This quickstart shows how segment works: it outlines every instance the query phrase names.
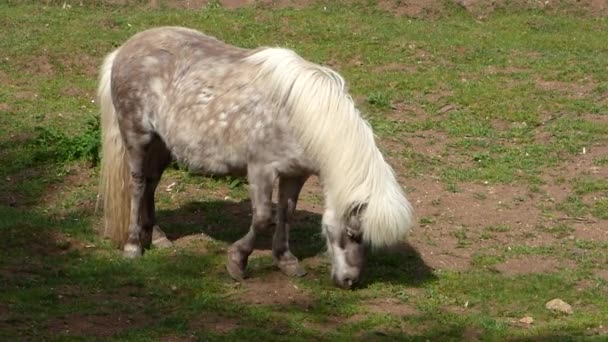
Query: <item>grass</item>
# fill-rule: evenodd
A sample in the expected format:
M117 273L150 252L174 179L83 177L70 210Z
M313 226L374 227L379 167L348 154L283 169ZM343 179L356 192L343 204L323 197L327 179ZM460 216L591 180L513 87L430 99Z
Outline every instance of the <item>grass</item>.
M142 340L178 339L219 340L343 340L347 339L444 340L482 339L565 340L593 338L608 315L607 284L600 272L608 261L606 239L576 235L587 221L598 227L608 224L607 181L592 172L606 168L605 148L608 144L606 47L608 20L532 10L495 12L480 22L455 6L447 6L438 18L407 19L390 15L370 2L347 6L315 4L299 9L256 6L227 11L215 0L201 10L153 9L140 0L129 5L108 5L101 1L63 7L63 2L8 1L0 4L0 115L0 340L86 340L91 339ZM99 129L95 99L96 71L104 55L138 31L157 25L182 25L196 28L239 46L281 45L292 48L312 61L330 64L345 77L356 102L370 122L399 176L404 177L413 197L421 199L418 233L412 241L420 250L371 253L363 284L355 291L338 290L328 281L329 265L324 260L319 213L301 210L291 234L292 247L310 273L301 279L281 278L265 253L253 258L250 265L252 279L238 286L224 272L225 248L248 230L247 182L240 178L191 176L177 164L167 171L157 193L158 217L171 237L184 243L170 250L152 250L135 263L126 260L96 233L101 217L95 212ZM510 217L508 222L484 221L508 205L495 205L479 223L464 222L470 206L494 203L493 189L524 189L512 205L538 207L537 217ZM525 255L537 255L573 262L575 267L508 277L494 270L492 266ZM470 267L459 270L426 265L450 253L467 257ZM562 317L546 310L543 303L558 296L575 306L575 314ZM585 158L590 159L588 171L578 173L565 170ZM565 195L554 200L545 192L549 185L563 187ZM303 194L303 204L322 206L319 194ZM526 327L516 322L523 316L534 316L535 324ZM386 141L397 141L400 146L383 146Z

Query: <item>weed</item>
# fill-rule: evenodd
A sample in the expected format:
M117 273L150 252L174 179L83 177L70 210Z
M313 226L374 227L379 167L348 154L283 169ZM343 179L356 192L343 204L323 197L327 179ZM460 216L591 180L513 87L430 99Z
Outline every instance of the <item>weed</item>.
M588 212L588 206L582 201L580 197L570 195L572 196L568 196L564 202L560 203L556 206L556 209L563 211L567 214L572 217L580 217L586 215Z
M492 232L498 232L502 233L510 231L512 229L506 224L500 224L496 225L488 226L484 229L487 231Z
M594 202L592 207L591 212L594 216L600 219L604 220L608 219L608 197L604 197L599 199Z
M38 135L34 140L35 147L37 148L38 159L52 158L60 162L67 162L77 160L84 160L90 163L94 166L99 162L100 144L100 132L99 119L96 117L92 117L85 122L85 131L79 135L73 136L68 136L62 132L50 127L43 127L41 126L37 128Z
M603 166L608 165L608 157L604 157L606 158L599 158L594 160L594 165L599 166Z
M467 235L467 229L465 228L460 228L453 231L452 234L457 240L457 247L460 248L464 248L470 245L471 243Z
M428 225L432 225L435 221L433 218L429 217L423 217L421 218L420 219L420 225L424 226Z
M557 238L563 238L571 235L574 230L573 228L568 225L564 223L561 223L545 229L543 230L545 231L552 234Z
M599 192L608 192L608 180L588 177L582 177L584 178L577 179L574 183L574 190L577 195L582 195Z
M482 201L487 199L487 194L480 192L475 192L473 195L474 198L478 200Z
M367 98L367 102L372 105L378 108L385 109L390 108L391 106L391 100L390 96L386 93L384 92L374 92L370 94L369 94Z

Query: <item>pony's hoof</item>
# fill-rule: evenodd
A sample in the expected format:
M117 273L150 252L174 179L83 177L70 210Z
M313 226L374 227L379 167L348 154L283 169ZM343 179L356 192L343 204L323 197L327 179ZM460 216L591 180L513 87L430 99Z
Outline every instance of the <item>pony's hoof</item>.
M168 248L173 246L173 243L167 238L166 234L162 231L158 225L154 225L151 238L152 240L152 245L157 248Z
M240 282L244 280L245 276L245 272L247 263L247 258L243 258L241 253L236 249L230 248L228 251L228 256L226 266L227 271L231 278L232 278L236 281Z
M123 253L124 257L128 259L134 259L138 258L142 256L142 249L141 247L134 244L129 243L124 246Z
M307 273L305 269L297 263L295 264L279 264L278 266L281 271L286 275L290 277L302 277L306 275Z
M275 263L284 274L291 277L301 277L307 274L306 270L299 264L298 260L294 255L289 254L280 259L275 259Z
M238 267L238 266L233 263L229 261L226 266L227 271L231 278L236 281L239 282L243 281L245 277L245 272Z
M152 241L152 245L156 248L162 249L165 248L169 248L173 246L173 244L169 239L165 237L161 237Z

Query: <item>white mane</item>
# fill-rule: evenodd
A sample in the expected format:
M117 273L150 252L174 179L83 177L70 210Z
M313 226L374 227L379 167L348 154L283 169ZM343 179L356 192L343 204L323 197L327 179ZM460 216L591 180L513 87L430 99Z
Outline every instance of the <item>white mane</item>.
M333 70L308 62L291 50L278 48L267 48L253 54L244 60L257 66L259 71L257 80L270 90L273 98L287 109L291 126L311 159L317 163L324 186L327 207L334 209L338 217L345 217L355 208L363 204L366 206L361 219L364 240L375 246L390 245L403 240L413 223L412 207L404 195L396 179L392 169L385 161L375 144L373 133L368 123L361 118L351 98L346 92L344 79Z

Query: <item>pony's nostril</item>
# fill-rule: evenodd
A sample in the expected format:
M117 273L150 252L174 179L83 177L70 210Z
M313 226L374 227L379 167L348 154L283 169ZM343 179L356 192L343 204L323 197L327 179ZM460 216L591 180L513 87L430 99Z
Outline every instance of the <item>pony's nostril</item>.
M345 277L342 281L342 287L345 288L352 288L353 284L355 283L352 278L348 277Z
M359 277L355 275L349 274L342 277L336 275L332 275L332 279L335 285L341 288L346 289L350 289L357 285L359 280Z

